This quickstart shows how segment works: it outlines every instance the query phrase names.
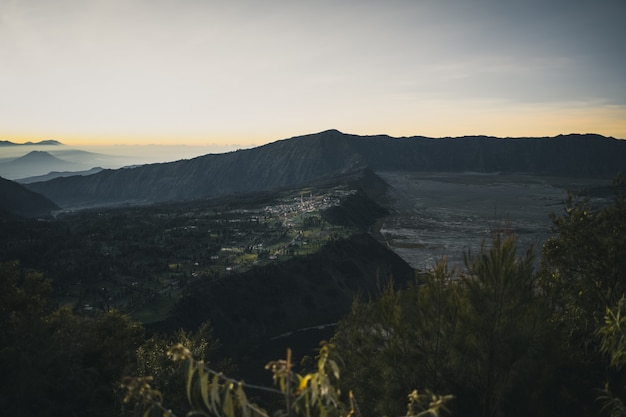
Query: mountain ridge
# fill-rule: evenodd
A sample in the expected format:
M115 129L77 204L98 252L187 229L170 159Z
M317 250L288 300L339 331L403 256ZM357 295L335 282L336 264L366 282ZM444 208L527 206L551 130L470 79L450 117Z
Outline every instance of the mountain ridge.
M186 160L115 170L104 170L92 176L57 178L50 181L27 184L28 188L42 194L63 208L81 208L105 205L148 204L169 201L183 201L239 193L274 190L340 174L367 167L375 171L433 171L503 173L527 173L536 175L596 177L614 177L618 172L626 170L626 142L594 134L584 135L575 134L544 138L498 138L479 136L434 139L420 136L396 138L385 135L362 136L346 134L334 129L317 133L280 140L254 148L239 150L222 154L209 154Z
M357 233L348 238L329 242L316 253L291 259L280 263L257 267L245 272L233 275L227 280L212 282L205 280L195 281L174 308L171 316L164 324L174 329L182 326L192 330L206 320L210 320L221 340L234 343L245 333L249 339L265 340L282 332L308 325L319 325L321 317L326 322L335 322L349 311L353 298L357 294L367 297L377 295L388 281L399 287L407 285L415 278L415 271L397 255L366 233ZM235 292L239 296L231 298Z
M28 177L16 179L15 182L22 184L26 184L34 182L38 182L47 181L51 180L55 178L72 176L77 175L81 176L90 175L94 174L103 170L103 167L94 167L88 170L78 171L51 171L47 174Z
M0 146L21 146L44 145L49 145L53 146L62 145L64 144L56 140L43 140L36 142L28 141L24 143L16 143L11 141L3 140L0 141Z
M48 162L52 161L57 162L66 163L68 162L53 155L48 152L44 151L34 150L20 157L16 158L12 161L5 164L23 163L25 161L35 163Z
M21 185L13 181L0 177L0 212L8 213L23 217L27 217L48 216L52 211L60 209L58 206L40 194L27 189Z

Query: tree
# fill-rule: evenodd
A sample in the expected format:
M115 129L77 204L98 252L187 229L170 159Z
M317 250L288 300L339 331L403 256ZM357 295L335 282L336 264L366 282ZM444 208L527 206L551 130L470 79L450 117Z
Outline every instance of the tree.
M604 325L604 317L608 309L614 309L626 292L626 193L625 183L618 179L612 188L615 193L613 199L568 194L564 214L553 217L555 235L547 241L543 248L540 270L539 286L549 303L551 312L549 320L554 340L553 346L556 353L553 358L558 362L555 375L554 385L558 387L557 397L564 409L576 410L582 415L594 415L598 406L595 392L606 380L606 375L611 375L615 386L623 386L619 379L624 377L610 369L602 353L597 335L598 329Z
M212 326L207 322L199 327L194 333L180 329L172 335L164 335L156 334L143 342L135 351L135 357L125 371L123 375L135 375L141 378L151 377L154 381L154 387L160 391L168 393L168 406L177 409L183 409L187 404L187 399L185 393L185 370L170 360L168 353L170 347L178 343L182 344L190 351L190 355L198 360L216 367L224 372L232 372L235 367L230 359L222 359L214 366L211 361L216 359L220 344L219 340L214 336ZM123 391L118 391L120 403L125 394ZM132 409L127 411L125 406L122 414L132 413Z
M493 234L490 247L483 243L480 253L474 256L468 251L465 257L466 272L459 279L460 303L459 322L457 328L454 357L458 385L459 405L465 404L476 412L472 414L488 417L507 415L524 414L524 407L531 405L518 402L513 406L514 398L520 394L534 380L531 370L536 369L537 354L543 342L545 314L540 300L536 294L534 260L531 247L523 256L517 256L517 241L515 236L509 232L496 230Z
M563 341L570 347L570 354L574 355L578 354L578 360L589 358L596 350L593 335L602 322L606 307L614 307L626 291L626 223L626 203L623 194L618 193L612 204L594 204L589 197L575 197L572 193L567 196L565 213L561 216L552 216L556 234L543 246L540 280L540 286L551 303L553 311L552 320L555 329L562 332ZM620 184L615 184L619 193Z
M0 381L0 409L9 414L20 410L19 414L33 404L37 405L42 403L41 396L36 396L34 401L26 401L32 393L36 395L45 390L46 382L41 377L47 357L32 359L38 351L47 352L47 345L41 341L47 339L48 332L41 318L52 310L48 297L52 289L40 273L22 270L18 262L0 263L0 371L3 377Z
M442 259L431 272L421 275L412 286L403 290L393 290L393 283L389 284L378 299L366 301L358 299L354 302L350 314L340 322L333 340L341 351L345 366L342 386L346 389L350 387L362 404L362 415L401 415L403 411L403 402L408 387L424 392L429 389L446 393L449 368L449 345L456 321L455 287L451 284L455 271L449 270L446 262Z
M57 411L53 414L59 414L61 409L66 416L82 412L91 415L109 415L113 413L116 405L114 387L134 358L135 351L144 339L144 330L142 326L125 315L117 311L97 314L95 317L75 315L69 308L61 308L44 318L49 333L45 341L49 347L42 353L50 363L42 371L50 385L45 395L51 402L49 408Z
M623 374L626 363L626 297L622 297L615 307L606 309L604 320L604 324L598 329L598 335L601 341L600 348L601 352L609 358L609 371L608 375L613 380L607 380L598 398L602 404L602 411L611 417L622 417L626 416L626 407L625 403L626 395L626 387L624 384ZM615 374L622 377L623 378L615 378Z
M398 403L402 395L402 387L415 386L423 392L427 388L454 394L456 398L452 405L452 412L459 411L466 415L489 416L522 415L540 408L538 403L532 399L543 386L539 382L541 351L544 346L546 309L537 293L532 248L522 255L517 255L517 238L508 232L496 230L488 246L485 242L477 255L466 254L465 271L450 270L443 259L433 270L421 275L415 285L396 292L389 287L379 299L355 303L349 316L339 324L334 340L342 351L346 367L344 380L364 402L364 415L399 415Z
M18 262L0 264L0 283L2 287L0 309L0 371L4 377L0 381L0 408L4 414L27 416L87 415L96 416L112 415L114 409L113 385L121 378L130 358L143 338L143 328L119 312L113 312L91 317L76 316L69 308L54 309L50 297L50 286L40 273L21 270Z

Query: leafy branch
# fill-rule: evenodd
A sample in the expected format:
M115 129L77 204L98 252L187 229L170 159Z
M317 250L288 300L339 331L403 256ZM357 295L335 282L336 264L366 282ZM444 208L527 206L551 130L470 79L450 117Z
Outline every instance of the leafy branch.
M204 361L196 361L189 350L180 343L168 349L167 355L174 361L186 361L186 396L191 409L186 416L227 417L271 417L268 412L248 399L245 389L257 390L283 396L284 408L274 412L271 416L278 417L314 416L327 417L362 417L353 394L349 392L349 405L343 404L340 399L340 391L337 387L340 376L339 366L333 356L334 345L323 342L319 351L316 371L303 375L293 372L291 350L287 350L287 358L270 362L265 367L272 372L275 388L249 384L228 377L207 367ZM125 377L121 385L126 391L124 402L134 402L136 414L146 417L177 417L172 411L164 407L162 393L150 386L151 377ZM445 404L453 396L438 396L430 393L419 395L416 389L409 396L408 417L438 416L441 411L446 411Z

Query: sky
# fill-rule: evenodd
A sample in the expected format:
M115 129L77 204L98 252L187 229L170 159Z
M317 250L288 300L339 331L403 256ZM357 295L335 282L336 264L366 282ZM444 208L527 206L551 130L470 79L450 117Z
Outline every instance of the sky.
M626 0L378 0L283 0L0 0L0 139L17 142L53 139L72 145L162 144L258 146L271 141L332 129L360 135L422 136L439 137L483 134L502 137L545 136L572 133L595 133L626 139Z

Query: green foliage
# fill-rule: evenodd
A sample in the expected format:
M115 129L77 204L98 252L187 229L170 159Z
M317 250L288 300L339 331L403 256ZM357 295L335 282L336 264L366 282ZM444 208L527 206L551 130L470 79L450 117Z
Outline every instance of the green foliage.
M183 409L187 403L185 392L185 370L171 361L168 355L171 346L180 343L189 349L193 357L206 363L215 358L220 347L220 343L213 334L213 330L209 323L204 323L194 332L185 331L181 329L172 335L154 335L137 348L135 354L135 362L125 370L125 375L135 375L147 383L146 377L153 381L158 392L168 392L168 405L175 409ZM233 367L230 360L220 360L219 368L225 370L232 370ZM123 414L130 413L134 410L124 409ZM119 393L121 398L126 394Z
M395 291L391 282L378 299L366 302L359 299L355 300L350 314L340 322L333 340L341 351L346 365L342 385L346 388L351 387L361 402L364 415L400 415L404 412L403 403L408 388L416 388L423 392L426 388L446 392L445 377L449 370L449 337L456 321L455 287L447 284L455 272L448 270L446 262L440 262L431 273L421 277L421 281L405 291Z
M614 306L626 291L626 226L626 204L623 195L618 194L613 204L593 205L589 198L577 198L571 194L567 197L565 215L553 217L556 233L543 247L540 280L540 286L552 304L554 313L552 319L555 330L563 332L562 337L564 343L568 344L571 353L584 357L593 352L593 334L602 323L605 308Z
M539 279L539 286L551 307L550 326L553 337L552 356L557 364L555 375L559 376L554 382L560 386L555 399L561 403L561 408L575 410L586 408L585 415L591 415L598 404L595 392L597 388L607 383L601 395L603 402L611 401L616 397L609 391L619 387L620 392L626 381L623 370L612 368L602 355L608 353L606 338L599 344L598 333L607 335L606 311L617 311L620 300L626 293L626 204L624 182L617 180L614 187L616 194L613 200L568 195L564 214L553 218L556 233L543 247Z
M622 297L615 308L606 308L604 323L598 330L598 334L601 340L600 349L602 353L609 357L610 366L614 372L622 372L626 362L626 297ZM626 416L626 407L623 400L626 387L612 387L610 382L606 382L598 398L602 404L602 410L611 417L621 417ZM615 388L621 391L622 397L616 396L614 392Z
M0 408L3 414L27 416L89 415L93 416L110 415L114 412L115 404L112 386L119 380L143 337L143 327L116 311L91 317L82 317L65 308L53 310L48 295L51 288L39 273L21 271L18 263L0 264L0 280L2 284L0 315L0 371L4 377L0 381Z
M601 338L601 342L600 349L602 353L609 355L611 367L622 368L626 363L626 299L623 295L615 308L611 308L607 307L605 313L603 326L599 328L598 333Z
M334 340L342 351L346 366L345 381L363 401L364 415L401 415L399 404L405 387L417 387L421 393L427 388L455 394L453 409L468 415L497 416L504 415L523 415L536 404L529 400L533 394L539 354L545 334L545 310L536 292L532 250L521 256L516 253L516 238L503 232L495 232L489 246L483 245L479 254L466 256L466 272L450 270L444 258L430 272L420 275L416 284L404 290L394 291L391 286L378 299L365 302L357 299L350 315L340 323ZM521 397L527 400L512 406Z
M544 245L539 274L535 275L532 250L518 255L515 236L497 230L476 254L466 253L464 270L452 270L443 259L430 271L419 274L413 284L399 291L391 282L376 299L356 298L350 313L339 324L332 344L323 345L311 371L295 373L291 356L268 363L275 386L259 387L225 376L233 372L230 362L217 362L218 343L208 323L196 331L154 336L145 340L142 326L117 311L85 316L67 308L56 309L50 300L51 286L41 273L25 270L17 262L0 263L0 373L0 410L6 415L148 415L153 416L174 415L165 405L179 412L190 410L190 415L234 417L283 416L427 416L448 412L468 416L593 416L598 410L611 417L626 416L626 238L626 204L622 195L613 202L570 196L563 216L554 216L555 235ZM236 302L220 324L231 327L234 337L243 332L240 319L245 311L259 310L258 298L263 298L274 310L284 302L289 316L307 303L313 306L319 303L315 292L292 279L278 293L269 280L279 269L268 269L267 279L253 281L261 286L247 299ZM342 285L362 284L366 269L348 265L346 252L333 245L337 264L348 277ZM123 380L124 395L135 407L122 406L122 396L115 397L114 384L123 375L137 375ZM337 284L335 275L316 276L316 289ZM197 292L197 306L207 306L206 294ZM199 322L207 317L192 309L190 317ZM455 398L433 395L430 390L454 394ZM302 269L289 269L284 275L303 275ZM71 279L94 275L81 269ZM121 255L114 260L118 272L123 264ZM245 329L263 329L256 322ZM180 367L170 359L185 362ZM307 307L303 317L314 311ZM307 297L299 298L305 288Z
M489 246L483 245L479 254L473 257L468 251L465 259L467 271L460 278L459 319L458 331L455 337L455 364L457 385L463 384L464 397L470 404L475 401L481 416L511 415L523 410L508 410L506 405L512 395L516 395L518 391L532 381L529 371L535 363L545 332L543 326L545 315L542 305L535 293L535 276L533 266L534 260L531 247L523 256L516 255L516 237L506 232L496 231L493 236Z
M331 416L345 415L345 408L339 398L340 392L336 385L340 377L339 367L333 356L333 345L322 344L317 363L317 371L304 375L294 373L291 358L291 351L288 350L286 360L271 361L265 368L271 370L275 386L277 385L284 398L285 415L304 415L308 417L312 415Z
M408 303L413 309L409 311L411 315L406 317L405 321L414 321L410 336L420 349L420 355L416 358L424 369L417 373L423 380L424 385L436 391L449 389L446 382L451 372L453 372L451 358L448 354L452 348L451 343L451 337L458 331L457 327L460 303L459 296L459 289L456 280L457 271L449 268L446 260L442 259L435 266L433 270L423 276L420 285L410 288L406 295ZM412 316L416 320L411 320Z
M19 262L0 263L0 323L2 326L0 332L7 331L12 327L19 326L22 321L38 317L50 311L52 306L49 297L52 291L50 283L44 279L42 274L34 271L21 271Z
M342 402L339 388L337 386L340 376L339 366L334 353L334 346L323 342L319 351L316 371L302 375L294 372L290 349L285 360L272 361L265 367L272 372L275 388L245 384L243 381L237 381L211 369L202 361L196 361L189 350L181 344L174 345L167 353L173 360L186 362L186 395L190 410L187 415L238 417L269 417L270 413L247 398L246 389L254 389L282 396L282 406L270 414L275 417L319 416L324 417L361 417L360 412L353 394L350 391L347 405ZM125 401L137 404L137 415L152 416L175 416L173 412L162 405L163 397L160 391L150 387L151 377L125 377L121 385L126 391ZM415 390L409 396L407 416L438 416L441 411L445 410L445 404L452 396L439 396L429 393L421 395Z
M437 417L440 413L440 411L449 412L446 407L446 403L455 397L451 395L440 396L436 395L429 390L424 394L419 394L418 390L413 390L408 396L409 402L406 415L408 417L419 417L428 416Z

